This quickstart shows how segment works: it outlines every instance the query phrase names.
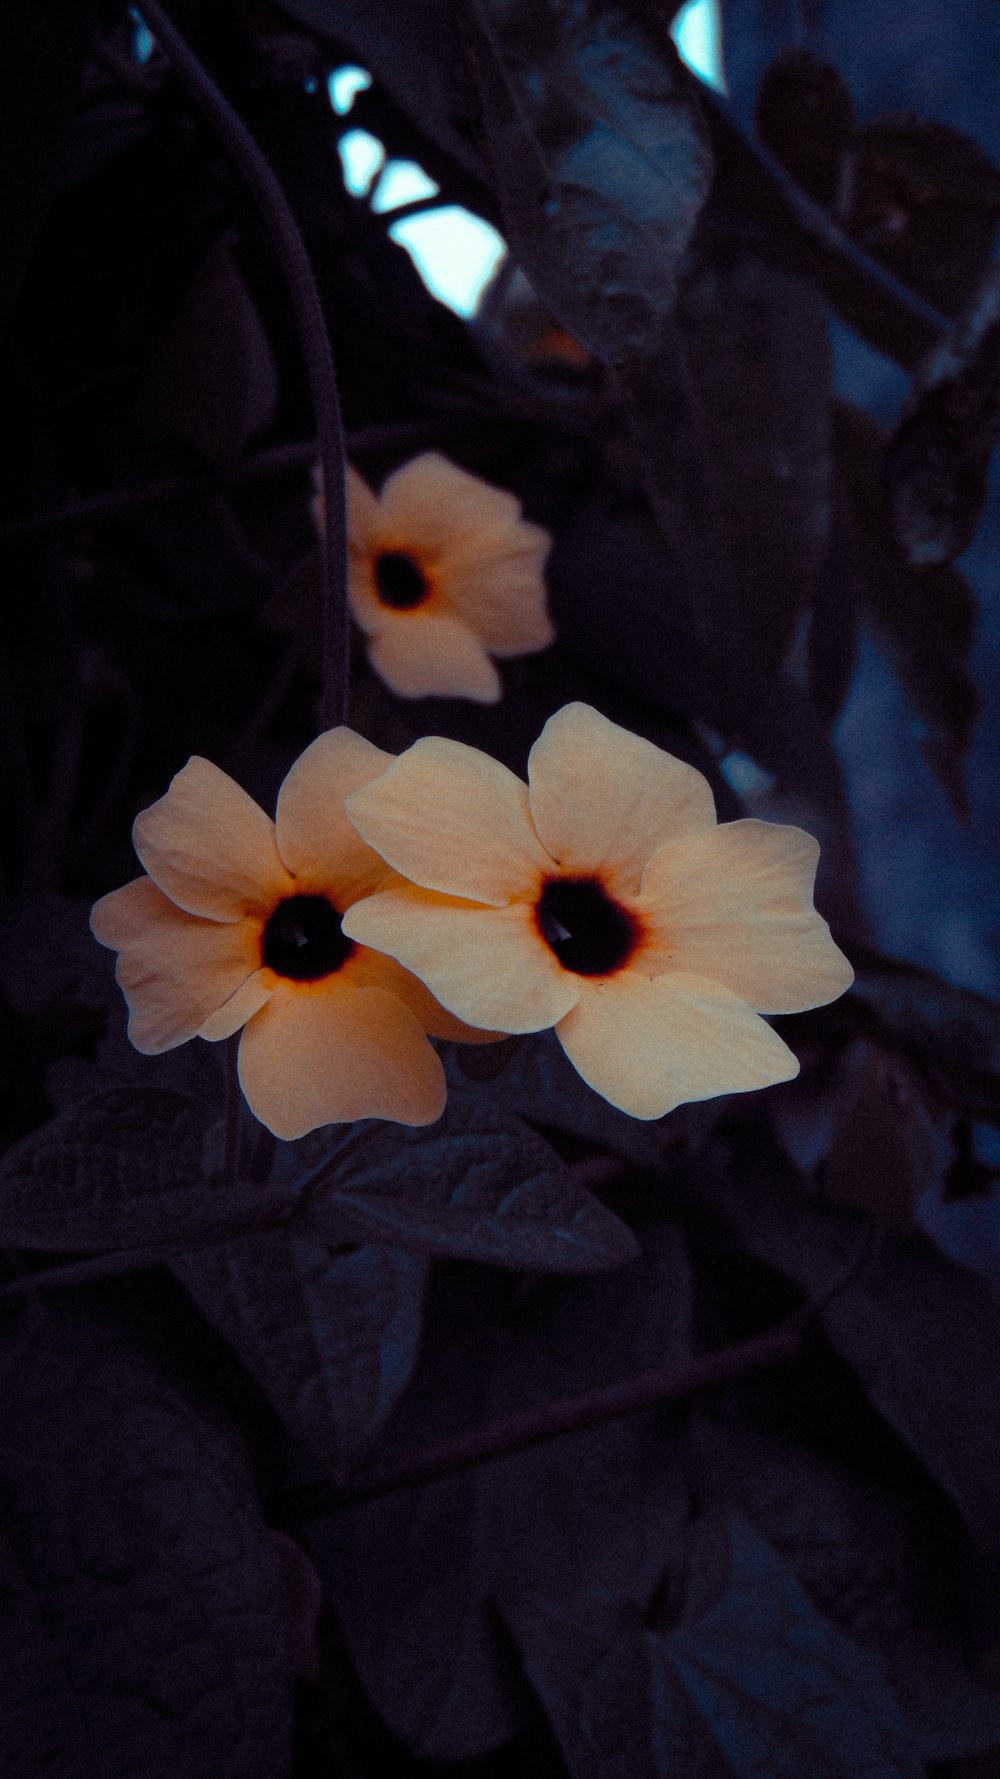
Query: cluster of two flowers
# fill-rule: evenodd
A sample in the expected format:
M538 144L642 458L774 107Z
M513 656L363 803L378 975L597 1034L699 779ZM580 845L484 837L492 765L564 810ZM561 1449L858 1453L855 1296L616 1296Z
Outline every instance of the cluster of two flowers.
M825 1003L848 988L853 973L812 903L817 843L798 829L749 820L718 825L710 787L701 773L579 703L552 716L531 751L527 784L480 750L436 737L425 737L395 759L344 727L321 735L296 762L280 787L274 823L240 787L207 760L193 759L134 825L135 848L148 874L101 899L92 914L94 936L119 953L117 975L129 1006L129 1035L139 1050L155 1054L195 1037L219 1040L240 1031L239 1070L243 1092L256 1116L280 1137L292 1139L322 1124L371 1116L424 1125L442 1114L446 1090L441 1062L427 1035L473 1042L553 1027L571 1062L596 1091L635 1117L657 1118L683 1101L758 1088L793 1077L797 1059L760 1015L801 1011Z

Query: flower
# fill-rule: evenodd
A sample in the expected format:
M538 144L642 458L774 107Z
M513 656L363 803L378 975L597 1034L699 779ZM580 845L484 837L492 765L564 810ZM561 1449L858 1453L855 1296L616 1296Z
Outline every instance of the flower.
M379 887L388 870L345 820L343 797L379 773L393 758L343 726L321 735L292 766L279 791L275 823L226 773L197 755L174 777L165 795L137 817L132 831L136 850L148 874L99 899L90 918L96 939L119 953L116 975L129 1007L128 1037L145 1054L160 1053L198 1036L217 1041L242 1030L238 1059L240 1084L253 1113L278 1136L291 1140L324 1123L374 1116L420 1126L439 1118L447 1096L442 1066L426 1035L474 1037L435 1004L423 985L390 959L353 941L343 932L341 916L354 899Z
M369 662L392 691L403 697L452 696L490 704L500 699L503 687L491 656L512 657L545 649L555 637L547 612L543 568L551 542L547 531L522 519L519 501L433 452L422 454L389 476L378 498L352 467L347 472L349 598L353 614L366 636Z
M759 1014L801 1011L825 1003L848 988L854 973L811 904L818 843L799 829L749 819L718 825L710 788L702 773L576 702L552 716L530 753L528 785L479 750L439 737L424 738L346 800L347 814L360 833L409 883L393 881L353 905L344 921L345 933L392 956L421 977L444 1006L468 1022L518 1034L553 1026L568 1057L586 1081L613 1104L642 1119L659 1117L681 1102L763 1087L795 1076L798 1060Z

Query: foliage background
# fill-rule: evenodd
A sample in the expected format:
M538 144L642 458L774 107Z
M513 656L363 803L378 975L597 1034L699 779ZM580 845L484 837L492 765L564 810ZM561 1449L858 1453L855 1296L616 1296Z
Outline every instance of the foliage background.
M427 447L512 490L555 537L549 580L558 644L506 669L502 705L396 701L354 659L349 720L390 750L428 731L469 739L520 769L545 717L578 696L709 774L724 819L745 811L803 823L824 843L818 899L859 973L849 997L781 1027L803 1062L796 1084L637 1125L588 1093L547 1038L449 1059L450 1111L430 1132L331 1128L279 1151L245 1120L239 1182L222 1182L224 1058L200 1043L152 1061L130 1052L110 961L86 930L91 901L134 873L129 824L193 751L214 759L266 805L318 722L322 582L308 505L316 425L283 264L250 192L162 52L136 57L136 21L121 5L40 0L4 20L0 83L0 407L3 582L0 997L0 1367L3 1373L0 1767L12 1776L571 1775L986 1779L1000 1769L1000 1408L996 1399L1000 1031L996 891L1000 512L989 468L997 424L1000 14L985 0L944 7L749 0L723 8L729 98L705 90L675 57L661 0L437 0L420 8L339 0L176 0L169 10L285 185L310 253L335 356L351 459L373 480ZM359 124L504 233L512 258L468 326L433 301L381 216L343 187L337 140ZM349 60L375 76L345 119L328 104L326 75ZM615 1419L600 1392L654 1378ZM527 1414L537 1436L520 1450L505 1422Z

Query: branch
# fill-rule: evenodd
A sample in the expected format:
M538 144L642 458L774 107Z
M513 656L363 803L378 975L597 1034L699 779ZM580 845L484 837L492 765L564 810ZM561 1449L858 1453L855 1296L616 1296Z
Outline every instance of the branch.
M295 1490L280 1498L279 1517L290 1522L318 1517L382 1497L402 1489L428 1483L567 1434L580 1431L672 1401L677 1401L791 1360L799 1350L809 1326L836 1295L844 1289L872 1259L881 1238L875 1227L869 1227L847 1267L807 1304L766 1333L690 1362L651 1371L617 1385L585 1393L395 1457L342 1485L324 1481Z
M143 17L192 99L207 118L256 197L271 232L288 283L310 383L325 493L323 636L323 696L320 722L325 729L346 719L349 654L349 620L346 589L346 532L345 450L336 379L328 334L307 250L281 184L250 132L225 98L158 0L143 0Z

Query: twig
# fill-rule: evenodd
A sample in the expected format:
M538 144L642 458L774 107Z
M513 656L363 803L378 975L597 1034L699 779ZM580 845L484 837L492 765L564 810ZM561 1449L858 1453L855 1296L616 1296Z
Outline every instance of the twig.
M809 1325L872 1259L881 1235L869 1228L847 1267L821 1292L770 1331L685 1364L660 1368L606 1388L581 1394L394 1458L341 1485L324 1481L289 1492L279 1503L280 1516L290 1521L317 1517L447 1476L553 1439L717 1387L747 1375L791 1360L797 1354Z
M345 448L331 347L311 266L304 242L280 182L250 132L208 73L158 0L143 0L143 17L189 94L212 125L256 197L271 230L288 283L310 383L324 486L323 613L323 693L320 724L326 729L346 719L349 654L349 623L346 590L346 543Z

